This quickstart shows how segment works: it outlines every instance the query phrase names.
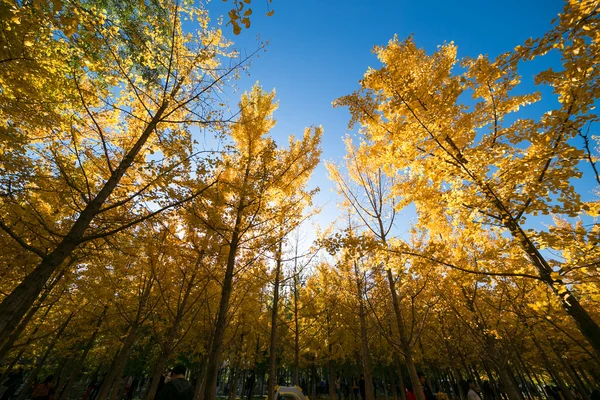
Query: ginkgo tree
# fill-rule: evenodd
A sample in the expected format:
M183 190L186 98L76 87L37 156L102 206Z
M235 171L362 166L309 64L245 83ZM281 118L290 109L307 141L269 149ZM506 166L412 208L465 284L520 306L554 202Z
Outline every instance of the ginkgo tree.
M213 338L208 357L204 400L213 400L216 395L216 380L230 304L231 293L234 288L234 275L238 273L241 266L250 264L283 239L282 229L292 231L302 221L294 219L310 201L312 194L304 188L319 160L322 128L306 129L302 138L296 139L291 135L288 149L278 148L275 142L268 134L275 123L273 113L278 106L274 101L275 92L266 93L256 84L252 91L243 95L239 104L240 116L226 132L233 141L231 152L223 156L222 161L214 168L219 182L209 189L205 196L197 198L192 204L192 211L198 222L204 225L218 236L226 249L223 256L225 271Z
M74 251L88 242L123 230L202 193L211 182L198 186L176 201L170 200L173 182L193 164L203 164L192 145L190 126L211 126L223 120L212 94L246 62L247 58L235 59L230 67L220 68L222 58L234 57L219 29L209 29L207 12L194 4L167 2L110 4L105 8L93 3L42 2L30 3L2 2L2 22L10 33L3 49L2 84L2 192L0 207L0 230L17 244L37 257L36 263L0 303L0 338L6 339L33 303L48 280ZM195 30L184 33L182 26L185 19L191 20Z
M494 60L482 55L474 59L458 60L456 44L443 44L431 56L410 37L404 41L394 38L385 46L374 48L382 67L369 69L356 93L337 99L335 106L348 106L352 115L351 124L359 123L368 142L364 151L369 155L371 162L391 175L403 174L391 191L401 200L397 206L414 203L431 240L438 240L436 232L444 232L443 224L475 233L484 227L499 235L509 234L513 243L537 270L537 279L548 285L596 352L600 352L600 327L588 305L590 294L585 287L562 277L574 269L591 278L590 265L597 263L597 247L587 241L597 242L597 224L588 228L581 224L565 230L581 237L576 250L558 242L565 237L562 229L544 230L531 228L527 223L527 217L552 214L564 218L597 216L597 201L583 202L574 185L574 179L581 177L588 159L577 137L597 118L592 109L599 95L597 62L598 28L597 3L584 1L567 3L554 28L540 39L531 40ZM516 114L522 107L540 100L540 93L514 94L521 80L518 74L521 63L533 58L538 58L551 51L559 52L562 69L541 71L536 77L536 83L551 86L559 103L537 119ZM544 250L546 246L564 252L566 262L552 259ZM472 95L474 102L464 101L464 94Z
M425 397L417 371L426 372L425 389L467 399L461 384L470 377L482 386L484 398L501 396L516 400L560 392L565 399L584 398L600 383L600 366L594 334L598 316L598 246L597 201L582 201L572 182L581 175L599 183L593 107L597 99L598 2L570 2L549 33L493 60L486 57L458 60L454 44L446 44L430 55L410 38L375 49L383 65L366 73L362 90L335 103L350 106L354 122L362 124L357 140L345 139L347 155L343 164L327 166L342 199L343 229L330 228L307 254L289 235L313 213L309 180L319 160L322 129L315 126L281 144L273 138L275 95L256 86L242 96L234 118L226 118L216 97L224 83L246 64L230 50L219 29L210 30L207 11L188 2L5 1L0 4L2 36L0 50L0 221L0 383L24 370L23 400L39 378L52 374L61 378L56 390L58 399L80 398L86 386L98 385L98 398L113 400L128 395L153 398L164 370L179 363L187 365L195 399L250 397L285 379L305 387L312 396L319 381L321 393L336 397L336 378L346 384L363 371L367 399L375 398L375 389L389 398ZM546 114L534 118L522 108L540 99L538 93L518 94L521 63L558 51L563 67L539 73L538 82L555 89ZM252 0L234 0L230 21L236 31L250 23ZM193 137L198 126L215 135L220 151L199 147ZM398 212L413 203L417 213L408 226L399 225ZM546 230L529 223L538 214L551 224ZM324 244L330 255L317 251Z

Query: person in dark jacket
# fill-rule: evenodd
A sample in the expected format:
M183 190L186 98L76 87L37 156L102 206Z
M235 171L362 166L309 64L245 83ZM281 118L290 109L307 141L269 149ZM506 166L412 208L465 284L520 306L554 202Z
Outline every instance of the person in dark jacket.
M194 389L190 382L185 379L186 368L182 365L178 365L171 371L171 379L161 390L158 395L157 400L193 400Z

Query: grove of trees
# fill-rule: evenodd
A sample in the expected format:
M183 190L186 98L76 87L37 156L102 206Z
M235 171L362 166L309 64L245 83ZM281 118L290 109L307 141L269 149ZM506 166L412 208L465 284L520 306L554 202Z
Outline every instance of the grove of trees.
M321 159L322 127L310 127L280 144L271 135L277 103L275 93L254 84L231 111L223 100L229 84L249 69L254 54L240 55L225 36L250 26L252 2L234 0L225 26L213 24L201 2L162 0L1 1L0 8L0 380L0 399L26 399L38 382L52 374L56 383L54 399L155 399L164 373L178 363L186 365L196 399L272 397L276 384L299 385L309 396L352 397L360 374L365 375L364 400L380 398L431 400L431 393L466 400L465 380L474 379L485 399L594 399L600 386L600 185L596 107L600 94L600 1L569 0L549 32L497 57L458 58L455 43L441 44L433 54L419 47L415 38L392 38L387 45L374 48L381 65L368 69L355 92L334 101L334 107L346 107L351 115L343 163L325 163L330 179L337 186L340 214L335 224L322 231L315 243L306 243L301 232L320 209L312 203L318 190L310 180ZM542 66L534 81L543 91L530 92L521 87L520 71L527 62ZM547 109L539 115L527 111L527 105L541 101ZM409 224L398 217L409 208L416 214ZM581 192L581 179L595 187L594 193Z

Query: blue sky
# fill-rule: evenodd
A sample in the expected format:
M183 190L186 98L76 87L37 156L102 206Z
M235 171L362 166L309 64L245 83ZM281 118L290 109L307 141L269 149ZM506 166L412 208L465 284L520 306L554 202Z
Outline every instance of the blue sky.
M306 126L322 125L324 129L323 148L323 160L340 162L344 154L342 138L347 132L349 114L346 109L332 109L332 101L357 89L359 81L369 66L378 67L378 61L371 51L374 45L385 45L396 33L401 40L413 33L417 44L432 53L437 45L452 41L458 46L459 57L487 54L492 57L513 49L530 37L539 37L551 27L551 22L563 8L564 2L557 0L483 1L479 0L449 1L368 0L356 1L312 0L293 1L287 0L273 0L269 7L275 11L272 17L264 16L268 9L266 0L252 0L252 26L234 37L230 26L225 27L226 34L242 52L249 53L256 49L259 41L270 41L266 51L254 60L248 76L244 76L237 84L239 91L235 96L248 89L257 81L267 90L276 89L279 108L275 115L278 123L271 133L279 143L286 144L288 134L301 135ZM326 205L318 221L323 226L337 216L336 197L322 163L316 171L312 184L322 189L316 200L317 205ZM233 3L213 0L208 6L213 19L229 10ZM532 66L522 70L525 81L532 78L526 74L535 70ZM230 103L235 104L237 100L233 98Z

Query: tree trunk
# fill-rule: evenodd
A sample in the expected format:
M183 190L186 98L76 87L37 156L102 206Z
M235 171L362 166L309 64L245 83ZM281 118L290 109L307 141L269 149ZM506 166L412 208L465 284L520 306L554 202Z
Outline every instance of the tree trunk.
M115 189L126 172L142 149L149 137L155 130L167 106L166 102L158 110L134 145L124 157L96 196L87 203L86 207L79 215L69 231L55 249L45 256L34 270L7 296L0 302L0 343L4 342L14 330L19 322L31 307L52 275L64 261L80 244L89 225L99 212L106 201Z
M566 400L575 400L572 395L571 392L558 372L548 358L545 351L544 351L534 335L532 335L532 339L546 366L550 373L553 377L560 389L563 395Z
M409 347L403 351L405 351L405 359L408 371L411 381L413 388L414 393L417 400L425 400L423 388L418 377L416 366L412 357L412 351ZM419 384L415 388L415 380Z
M314 359L311 365L311 381L310 396L316 396L317 378L317 372L315 364Z
M167 360L164 356L162 351L155 364L151 378L150 384L143 398L147 400L151 400L155 398L159 383L162 376L164 372Z
M571 365L574 370L579 373L579 374L583 379L589 388L593 388L594 386L591 381L590 381L583 368L581 367L577 368Z
M530 392L531 389L533 389L532 397L535 397L538 393L538 391L529 370L526 365L521 355L515 347L513 345L518 363L521 367L522 372L525 374L529 381L529 383L527 391Z
M354 269L357 292L356 292L359 305L360 337L361 335L361 358L363 366L363 372L365 376L365 393L366 399L361 400L374 400L374 393L372 381L372 372L370 360L370 353L368 343L367 328L366 323L364 302L363 295L364 290L357 263L354 261Z
M516 380L517 376L522 386L522 389L520 390L521 394L525 393L527 400L533 400L533 397L531 393L530 394L529 386L522 373L520 370L518 365L513 365L513 366L512 370L516 371L516 377L514 373L513 374ZM517 383L517 387L519 387L518 382Z
M486 372L486 374L491 385L492 391L492 395L493 395L495 399L500 399L500 397L497 391L497 387L495 379L492 373L488 363L485 359L482 359L482 363Z
M130 329L127 337L122 347L113 360L109 369L99 389L96 400L105 400L116 379L117 381L117 391L118 389L118 380L121 377L116 375L122 370L121 366L124 365L129 357L130 351L134 343L138 328L138 325L132 325Z
M458 389L459 395L461 399L462 400L466 400L467 398L467 394L465 393L461 384L462 378L459 369L453 366L452 370L454 378L456 381L456 385Z
M235 265L235 260L237 253L240 227L242 215L242 211L238 209L235 225L233 232L228 255L225 277L224 277L218 314L215 330L207 367L204 400L216 400L216 390L217 376L221 352L229 305L229 301L232 289L233 274Z
M54 375L57 380L58 385L54 387L56 392L61 392L61 388L66 380L67 370L68 366L72 368L72 364L76 361L71 354L70 356L64 357L62 361L60 362L58 367Z
M519 389L516 387L515 382L508 368L507 364L502 364L497 366L498 373L509 400L522 400L523 398Z
M207 361L207 357L203 357L200 363L196 380L194 388L194 395L193 399L196 400L200 400L203 395L203 386L204 380Z
M334 363L330 356L328 360L328 365L329 387L329 392L330 400L341 400L336 398L336 391L335 382L336 378L334 368ZM330 354L331 352L331 344L330 347Z
M569 376L579 392L581 398L585 400L589 400L589 396L587 391L583 385L569 365L568 365L557 351L554 346L550 345L553 351L560 363L563 367L564 371L566 371Z
M400 386L400 399L403 400L407 400L406 395L406 391L403 374L402 371L402 365L401 367L399 356L396 354L394 354L395 362L398 373L399 382Z
M239 375L239 366L236 364L233 369L231 382L229 391L228 396L228 400L233 400L236 398Z
M386 271L391 294L394 311L403 351L409 375L412 385L416 400L425 400L423 391L412 356L412 351L410 347L409 339L406 334L404 327L404 323L399 304L395 287L395 283L391 269L387 268Z
M483 388L483 384L481 380L481 377L476 367L476 365L472 364L468 367L470 367L471 373L475 379L476 382L479 388Z
M145 399L150 400L154 399L159 384L159 380L162 374L166 364L173 349L173 343L177 334L178 328L182 318L189 292L189 289L185 294L181 303L172 325L167 333L166 339L158 358L150 386L146 394ZM193 283L193 278L189 281Z
M275 375L276 367L277 339L278 306L279 298L279 289L281 269L282 262L281 260L282 254L283 238L281 238L277 246L276 256L275 279L273 289L273 299L271 321L270 348L269 359L269 378L267 398L269 400L273 400L273 396L275 392L276 379Z
M0 364L2 363L12 348L15 342L20 336L36 313L40 308L54 287L60 280L64 274L60 273L43 292L37 302L36 306L32 307L21 321L18 326L9 336L0 350ZM50 310L56 302L56 301L47 306L44 316L40 319L43 321L48 314ZM37 333L38 326L34 329Z
M389 400L389 399L387 391L387 384L385 371L383 370L382 376L383 384L383 388L384 396L385 400Z
M300 386L299 374L300 366L300 353L299 338L300 334L299 329L299 320L298 297L298 286L299 284L297 267L298 253L298 246L296 245L295 255L294 262L294 280L293 278L294 286L294 324L295 328L294 333L294 364L295 368L294 377L294 383L296 386Z
M122 391L125 385L121 385L121 381L122 381L127 361L129 358L129 354L127 354L127 357L120 360L117 366L117 371L115 379L115 383L114 388L110 396L110 400L116 400Z
M398 400L397 391L395 383L394 375L392 373L392 368L390 367L388 368L387 369L387 373L389 374L390 390L391 391L393 400ZM384 374L386 373L386 369L384 369Z
M80 357L75 363L69 376L59 396L59 400L65 400L69 394L71 389L77 378L86 359L88 354L94 343L99 331L99 328L107 312L108 306L105 306L102 314L98 320L94 331L92 335L84 348L84 350Z
M23 346L17 355L14 357L4 373L0 376L0 382L3 382L6 377L12 370L18 361L21 359L27 348L27 346ZM53 303L47 307L40 321L44 321L55 303ZM41 323L35 326L35 327L29 336L31 338L35 337L35 335L38 331L41 325Z
M546 392L544 385L541 379L533 371L533 376L537 385L541 390L541 394L545 396L547 400L552 400L552 399L549 393Z

